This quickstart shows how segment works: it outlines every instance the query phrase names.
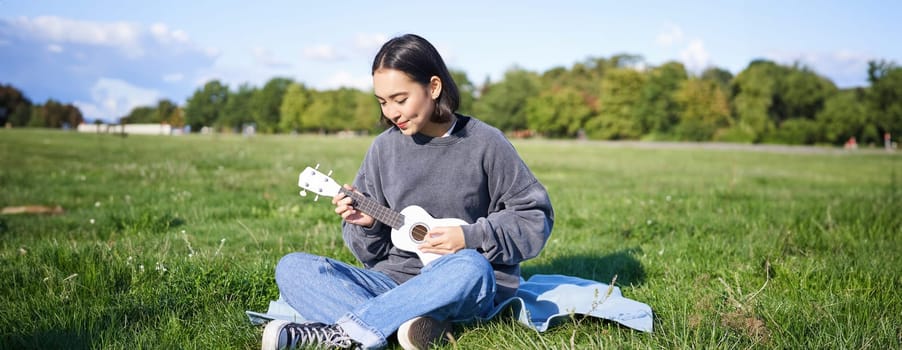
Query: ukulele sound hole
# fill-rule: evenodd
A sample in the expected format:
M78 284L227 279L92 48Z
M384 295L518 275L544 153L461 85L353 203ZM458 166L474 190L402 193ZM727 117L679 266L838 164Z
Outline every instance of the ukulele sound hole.
M411 233L411 237L415 243L421 243L423 242L428 231L428 228L423 225L417 225L412 228Z

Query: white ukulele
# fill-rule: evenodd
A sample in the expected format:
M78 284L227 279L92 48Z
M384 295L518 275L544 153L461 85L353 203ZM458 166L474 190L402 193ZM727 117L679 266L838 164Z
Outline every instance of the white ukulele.
M318 199L319 195L332 197L342 192L354 200L354 208L371 216L375 219L391 227L391 240L395 247L418 255L424 266L442 255L422 252L418 248L418 244L422 243L428 231L433 227L468 225L465 221L455 218L435 219L422 208L414 205L404 208L400 213L382 205L372 199L353 191L348 190L341 186L327 175L318 171L318 164L316 169L307 167L299 175L298 185L302 188L318 194L314 200ZM301 196L306 196L306 191L300 191Z

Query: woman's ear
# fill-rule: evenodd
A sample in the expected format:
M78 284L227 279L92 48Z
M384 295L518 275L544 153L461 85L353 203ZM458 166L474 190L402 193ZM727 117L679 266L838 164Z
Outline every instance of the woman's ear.
M437 76L432 76L430 79L429 87L431 96L433 100L437 100L441 94L442 88L442 83L441 79Z

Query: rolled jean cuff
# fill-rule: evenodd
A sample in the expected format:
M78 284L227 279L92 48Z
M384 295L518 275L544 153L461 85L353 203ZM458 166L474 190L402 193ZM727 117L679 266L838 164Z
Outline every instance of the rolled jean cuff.
M349 313L341 317L336 323L338 325L355 341L361 344L363 349L380 349L387 346L386 336L376 329L365 324L356 315Z

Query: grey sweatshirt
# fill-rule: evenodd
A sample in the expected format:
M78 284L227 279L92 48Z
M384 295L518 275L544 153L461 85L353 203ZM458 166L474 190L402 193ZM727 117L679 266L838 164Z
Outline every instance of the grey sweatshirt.
M474 249L486 257L494 268L497 286L496 301L502 301L514 295L519 284L520 274L519 262L538 256L552 230L554 214L547 192L519 156L512 145L499 130L474 118L458 115L458 121L450 137L434 138L420 134L405 136L394 126L376 137L369 149L354 181L354 186L365 195L398 212L410 205L419 205L435 218L458 218L470 224L462 226L467 248ZM344 222L343 237L351 251L366 268L384 272L400 284L418 274L423 265L417 255L394 247L391 241L391 226L378 222L370 229Z

